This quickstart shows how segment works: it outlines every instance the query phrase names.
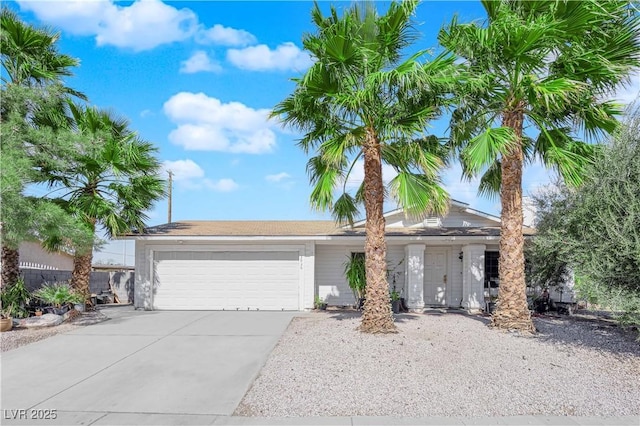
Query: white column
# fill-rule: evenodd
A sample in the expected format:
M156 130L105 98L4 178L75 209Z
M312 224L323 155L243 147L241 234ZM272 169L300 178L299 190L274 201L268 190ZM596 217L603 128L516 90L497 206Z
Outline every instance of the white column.
M485 254L486 245L482 244L469 244L462 247L463 257L462 273L463 279L463 295L462 306L467 309L472 310L478 310L484 308L484 280L485 274L484 270Z
M406 280L405 283L407 291L407 304L409 309L420 310L424 308L424 258L425 244L410 244L405 247Z
M301 249L301 282L300 286L301 288L299 301L301 310L310 310L314 308L314 302L316 290L315 275L315 242L307 242L303 251Z

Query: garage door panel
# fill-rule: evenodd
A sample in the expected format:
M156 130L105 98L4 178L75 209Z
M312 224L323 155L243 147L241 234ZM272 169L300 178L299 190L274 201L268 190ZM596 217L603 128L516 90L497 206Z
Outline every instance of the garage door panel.
M178 252L155 252L154 309L224 309L299 310L299 252L263 251L210 252L204 251L182 251Z

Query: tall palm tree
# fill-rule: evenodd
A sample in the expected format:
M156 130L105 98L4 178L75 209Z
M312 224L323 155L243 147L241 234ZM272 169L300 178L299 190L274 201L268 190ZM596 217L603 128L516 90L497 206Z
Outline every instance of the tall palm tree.
M5 6L0 13L0 58L6 77L2 76L3 96L6 100L9 86L30 88L34 91L25 98L31 107L23 113L22 119L27 126L16 125L4 132L6 137L8 132L15 133L16 127L26 131L35 124L32 120L35 110L44 111L49 115L55 115L57 110L62 110L63 97L71 95L87 100L83 94L65 86L62 82L62 78L71 75L70 68L78 65L79 60L58 52L56 46L59 35L46 28L36 28L21 21L14 12ZM22 223L14 229L9 228L20 221L8 222L8 218L4 216L2 231L2 271L0 285L12 285L19 277L19 257L18 246L28 233L34 231ZM32 201L21 196L22 191L15 192L16 197L9 197L8 192L3 190L3 207L5 211L22 211L26 208L33 213L35 205ZM49 102L46 98L60 92L58 108L33 106L34 100ZM5 124L12 112L6 107L18 105L19 110L25 109L18 103L4 101L1 119ZM60 86L60 91L49 91L43 90L53 85ZM21 181L21 185L25 185L27 181ZM33 144L29 151L34 152ZM45 204L36 202L40 207ZM24 149L22 157L27 155ZM40 94L37 89L43 89Z
M293 93L274 108L273 115L305 134L298 144L307 152L315 152L306 166L312 182L311 205L318 210L331 210L337 221L352 223L358 214L358 205L363 203L366 215L366 300L360 328L363 332L383 333L396 331L391 312L387 279L385 224L382 205L388 193L409 213L421 215L429 211L444 212L447 207L447 194L439 185L438 171L443 164L443 145L434 137L420 137L429 120L439 115L452 79L453 59L447 56L440 56L425 64L419 61L427 52L421 51L402 62L402 50L414 40L411 17L417 6L416 0L391 4L386 14L379 16L370 1L350 8L339 17L334 7L326 18L316 3L311 16L317 28L316 34L305 35L303 45L317 60L302 78L294 79L297 85ZM348 192L346 182L355 165L362 158L364 165L364 180L355 195ZM385 188L382 175L382 163L390 164L398 175L389 182L389 192Z
M103 228L109 237L143 229L147 218L146 211L165 195L165 181L160 178L160 164L155 155L158 150L152 144L141 139L128 128L128 121L115 117L112 113L89 106L85 107L69 103L75 131L81 142L69 168L60 170L48 170L46 182L59 194L58 203L74 216L80 219L93 236L98 228ZM75 246L74 267L71 284L88 298L93 245ZM62 240L55 239L48 244L54 246Z
M71 69L79 65L79 59L58 52L57 45L60 35L49 28L37 28L20 20L16 13L7 7L3 7L0 16L0 34L2 65L8 75L2 78L3 84L12 84L30 87L48 85L54 83L62 83L62 78L72 76ZM63 86L65 93L87 101L86 95L67 87Z
M587 164L591 163L596 146L579 140L585 138L594 140L615 130L621 109L609 100L614 89L627 81L640 62L640 17L627 2L614 0L588 1L543 1L483 0L482 4L487 14L486 22L462 24L455 19L439 33L439 41L449 51L463 60L468 72L457 99L458 107L452 116L451 140L458 148L465 174L469 177L483 173L479 192L500 193L502 212L499 267L500 285L498 305L492 319L494 325L501 328L534 331L527 304L524 272L522 190L523 165L536 159L559 173L568 184L580 185Z

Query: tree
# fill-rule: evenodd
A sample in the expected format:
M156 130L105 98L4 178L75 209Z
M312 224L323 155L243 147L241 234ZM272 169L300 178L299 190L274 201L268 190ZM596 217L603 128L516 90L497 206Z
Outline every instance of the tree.
M2 105L0 109L0 149L2 153L0 157L0 186L2 190L2 203L0 204L2 245L2 287L14 284L19 276L19 254L18 249L21 242L27 240L40 240L54 236L65 236L65 241L86 241L92 237L85 234L82 229L65 211L46 198L25 195L26 186L38 181L43 169L51 169L63 167L67 157L73 150L74 142L65 135L54 135L50 128L35 126L36 118L58 108L59 94L55 87L41 88L28 88L11 85L2 90Z
M145 212L152 207L154 203L165 195L165 182L160 177L160 164L155 156L157 149L150 143L141 139L133 132L128 129L128 122L104 110L69 103L75 133L80 141L68 167L63 169L57 168L46 171L46 182L58 196L57 203L82 222L84 228L93 235L100 226L110 237L124 234L133 230L143 230L147 217ZM71 285L89 298L89 282L91 269L93 244L75 246L74 266ZM52 239L47 242L54 247L60 240Z
M315 152L306 165L312 185L311 205L318 210L331 210L337 221L353 223L359 211L358 206L363 202L366 215L366 300L360 328L362 332L383 333L396 331L391 312L386 267L385 220L383 214L384 197L389 193L409 214L422 215L432 210L441 214L448 206L446 193L439 185L438 172L444 161L444 147L436 137L417 138L430 120L438 116L447 101L446 94L452 82L453 57L439 56L424 64L419 61L427 52L421 51L401 62L402 50L415 39L410 19L418 4L414 0L400 3L392 2L386 14L379 16L370 1L354 6L339 16L334 7L326 18L316 4L312 12L312 19L317 28L316 33L303 36L303 45L316 60L303 77L294 79L297 85L293 93L275 107L272 114L305 134L298 144L307 152ZM357 161L362 158L364 165L364 181L355 195L347 191L346 182ZM391 165L398 175L390 181L388 193L382 179L382 162ZM335 190L341 186L343 191L334 200Z
M640 323L640 108L629 110L622 127L596 158L594 165L589 168L583 185L575 191L562 186L537 196L538 204L543 207L539 217L538 232L530 250L533 269L538 279L545 280L554 279L554 271L567 267L574 271L576 278L576 287L580 295L598 303L625 312L622 320L636 325Z
M527 305L524 268L522 221L522 182L523 164L538 159L548 167L556 169L567 184L576 186L581 183L585 168L593 161L596 146L577 140L583 136L593 140L615 130L620 109L611 101L604 101L617 86L628 81L630 75L640 65L640 18L629 3L615 0L591 1L543 1L483 0L488 19L483 23L460 24L456 19L439 33L439 41L446 49L464 60L468 73L457 98L458 107L452 115L451 141L458 149L466 176L470 177L484 172L479 191L500 193L502 211L499 269L500 281L499 300L492 321L496 327L534 331ZM539 133L535 140L524 133L524 129Z
M65 97L72 94L85 99L84 95L62 85L61 78L71 75L69 68L79 64L76 59L57 52L56 45L59 36L46 29L35 28L22 22L11 9L4 7L0 15L1 62L7 77L2 77L2 162L2 276L1 285L12 285L19 277L19 243L24 240L43 237L43 232L74 235L71 218L62 218L63 212L44 200L23 195L24 188L35 179L34 173L41 161L59 160L64 149L62 145L55 147L54 142L66 143L39 126L35 119L46 115L52 117L59 115ZM55 224L59 224L62 228L56 230Z
M3 85L11 84L28 87L40 87L54 83L62 84L62 78L72 76L71 69L79 65L79 60L70 56L58 52L57 45L59 34L48 28L37 28L23 22L19 18L15 13L7 7L3 7L0 17L0 33L2 65L8 77L2 77ZM62 85L63 93L86 100L86 95Z

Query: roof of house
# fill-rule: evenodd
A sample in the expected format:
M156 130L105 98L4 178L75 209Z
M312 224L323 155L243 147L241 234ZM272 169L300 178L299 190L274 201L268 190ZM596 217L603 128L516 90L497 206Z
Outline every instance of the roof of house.
M338 227L333 221L180 221L148 228L144 234L133 234L129 236L209 236L215 237L230 236L361 236L365 234L365 228ZM391 236L499 236L501 231L499 227L451 227L447 228L439 227L411 228L387 228L386 235ZM524 228L523 235L534 235L534 230L529 228Z
M326 235L337 229L334 221L179 221L147 228L143 235L184 236L303 236Z

